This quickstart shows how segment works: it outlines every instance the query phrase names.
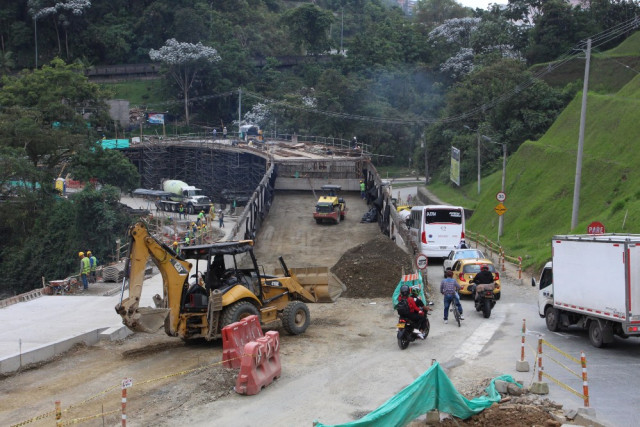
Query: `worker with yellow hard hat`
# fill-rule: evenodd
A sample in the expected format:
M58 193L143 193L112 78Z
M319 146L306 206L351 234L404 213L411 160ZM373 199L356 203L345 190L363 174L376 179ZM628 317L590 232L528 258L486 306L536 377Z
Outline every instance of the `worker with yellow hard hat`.
M180 255L180 249L179 245L177 241L175 241L172 243L172 247L174 251L177 255Z
M83 289L86 290L88 289L88 276L90 272L90 262L89 258L85 256L84 252L79 252L78 254L80 258L80 273L83 285Z

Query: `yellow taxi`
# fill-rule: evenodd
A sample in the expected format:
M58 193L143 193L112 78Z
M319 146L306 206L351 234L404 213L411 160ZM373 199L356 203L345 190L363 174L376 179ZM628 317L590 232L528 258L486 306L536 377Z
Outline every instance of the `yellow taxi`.
M455 262L452 268L453 274L453 278L457 281L461 288L460 295L472 295L470 288L473 284L469 282L474 278L477 273L481 271L481 266L485 264L488 266L490 272L494 275L495 283L494 296L499 300L501 295L501 290L499 273L492 262L487 259L460 259Z

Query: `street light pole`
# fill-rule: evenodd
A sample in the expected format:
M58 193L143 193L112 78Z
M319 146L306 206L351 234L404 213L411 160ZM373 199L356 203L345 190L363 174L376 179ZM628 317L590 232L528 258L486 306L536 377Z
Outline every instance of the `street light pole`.
M503 161L502 178L501 189L502 193L505 193L506 173L507 144L502 142L503 154ZM504 215L499 215L498 236L498 241L499 243L499 238L503 235L503 231Z

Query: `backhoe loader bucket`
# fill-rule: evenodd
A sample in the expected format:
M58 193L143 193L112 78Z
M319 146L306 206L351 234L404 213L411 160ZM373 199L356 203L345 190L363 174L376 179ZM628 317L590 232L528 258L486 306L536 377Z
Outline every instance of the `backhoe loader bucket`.
M166 308L139 307L132 316L123 319L123 323L130 329L135 332L154 333L163 327L170 310Z
M332 273L330 272L328 267L289 267L288 270L297 280L299 284L316 298L316 302L335 302L346 289L344 284ZM282 268L275 268L275 276L281 276L285 274Z

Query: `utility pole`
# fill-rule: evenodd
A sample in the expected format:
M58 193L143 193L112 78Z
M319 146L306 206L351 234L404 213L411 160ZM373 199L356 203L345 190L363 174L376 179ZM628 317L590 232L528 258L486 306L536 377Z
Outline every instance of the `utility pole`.
M34 27L35 47L35 69L39 68L38 67L38 52L37 33L37 18L34 14Z
M428 156L427 143L425 139L424 138L424 133L423 135L424 152L425 172L425 185L429 185L429 179L428 160Z
M481 164L480 160L481 156L481 141L480 128L475 130L477 137L477 190L479 195L481 191ZM463 127L472 132L475 131L466 125L463 125ZM490 141L490 138L483 136L485 138Z
M574 192L572 212L571 228L572 230L577 227L578 219L580 192L582 163L585 125L587 106L587 98L591 48L591 39L587 39L586 59L584 79L583 88L581 113L580 120L579 137L578 146L574 187Z
M239 96L238 107L238 134L240 137L241 125L241 105L242 101L241 88L239 88L238 92Z
M479 129L477 131L477 187L478 195L480 195L481 191L481 164L480 160L481 154L481 143Z
M503 159L502 180L501 189L502 193L505 193L506 175L506 165L507 151L507 147L506 143L502 143L503 153ZM498 235L498 243L500 238L503 234L504 214L499 216Z
M341 26L340 45L340 54L344 53L343 52L343 32L344 14L344 8L342 7Z

